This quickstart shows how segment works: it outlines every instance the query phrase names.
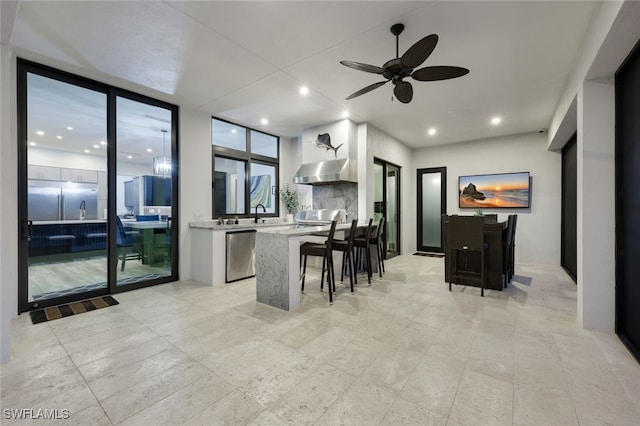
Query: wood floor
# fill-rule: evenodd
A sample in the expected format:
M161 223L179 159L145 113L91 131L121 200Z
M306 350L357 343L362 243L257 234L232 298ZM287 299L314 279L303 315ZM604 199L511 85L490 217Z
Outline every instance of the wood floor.
M88 286L98 288L107 286L107 260L105 256L87 259L80 259L69 261L37 264L29 266L29 301L34 301L39 295ZM161 264L147 265L138 260L127 260L124 271L120 270L120 262L118 262L118 282L135 282L137 278L142 278L155 275L168 276L171 272L169 264Z

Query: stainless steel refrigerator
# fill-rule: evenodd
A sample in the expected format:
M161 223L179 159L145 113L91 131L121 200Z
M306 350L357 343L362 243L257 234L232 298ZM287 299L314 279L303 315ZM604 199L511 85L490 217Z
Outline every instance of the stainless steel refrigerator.
M97 205L98 201L97 184L62 182L54 182L30 180L28 187L28 214L29 220L38 221L46 221L92 219L98 219Z

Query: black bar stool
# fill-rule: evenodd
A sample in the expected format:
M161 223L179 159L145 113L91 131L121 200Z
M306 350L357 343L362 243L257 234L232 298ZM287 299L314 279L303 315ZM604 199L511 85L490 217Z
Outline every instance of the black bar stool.
M358 253L356 257L358 260L364 248L365 252L367 270L368 284L371 285L372 271L372 266L370 248L370 241L369 243L371 228L372 228L373 218L370 218L368 225L363 236L354 238L354 249L357 249ZM354 274L354 280L357 285L357 276L358 275Z
M341 281L344 280L344 276L346 265L348 262L351 294L354 294L354 280L355 262L353 256L354 241L357 228L357 219L353 219L349 234L346 240L334 240L332 246L332 250L343 252L343 258L341 272Z
M327 272L327 282L329 290L329 298L330 304L333 304L333 292L335 288L335 280L333 268L332 251L333 240L337 221L332 221L330 230L327 239L324 244L319 244L308 242L301 245L300 250L300 257L304 256L301 290L303 293L306 275L307 256L314 256L323 257L323 262L321 278L321 291L323 291L325 267Z

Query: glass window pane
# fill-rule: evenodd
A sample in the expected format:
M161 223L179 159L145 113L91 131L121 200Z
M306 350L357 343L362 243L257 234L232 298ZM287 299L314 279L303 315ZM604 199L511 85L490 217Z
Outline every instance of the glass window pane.
M117 286L131 285L147 280L151 277L165 277L171 275L172 230L169 218L171 214L172 164L172 117L171 110L122 97L116 97L117 189L116 194L117 218Z
M27 73L27 134L28 138L27 159L27 219L32 221L28 243L28 303L33 303L107 288L107 227L105 214L108 203L107 180L106 124L107 98L106 94L32 73Z
M275 158L279 157L278 156L278 138L273 136L252 130L251 133L251 151L253 154L257 154Z
M230 214L245 214L245 201L246 163L243 161L228 159L215 156L214 169L214 216Z
M246 129L243 127L219 120L213 119L212 124L212 144L217 146L229 148L242 151L247 151L246 134Z
M266 213L275 213L276 199L276 167L274 166L252 163L251 166L250 193L250 206L252 211L258 204L262 204L265 207Z

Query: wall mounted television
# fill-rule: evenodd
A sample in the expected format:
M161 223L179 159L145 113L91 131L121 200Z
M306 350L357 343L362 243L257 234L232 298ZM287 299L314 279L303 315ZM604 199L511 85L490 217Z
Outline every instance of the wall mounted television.
M530 208L530 172L519 172L514 173L487 174L479 175L459 176L458 184L459 190L459 208L489 209L492 208Z

